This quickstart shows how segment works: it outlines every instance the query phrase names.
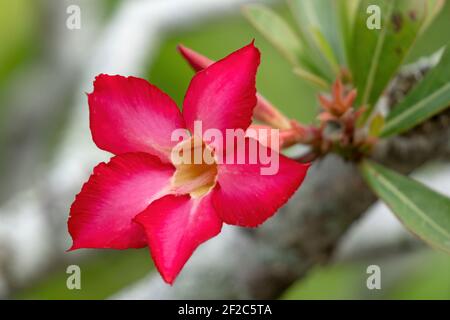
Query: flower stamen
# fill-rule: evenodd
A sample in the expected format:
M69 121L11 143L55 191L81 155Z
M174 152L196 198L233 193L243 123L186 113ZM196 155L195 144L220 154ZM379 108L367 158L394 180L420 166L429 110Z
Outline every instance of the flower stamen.
M217 164L214 158L214 151L203 142L200 138L193 137L190 139L179 143L174 149L172 153L172 162L176 169L171 181L171 190L176 194L189 194L193 198L197 198L207 194L216 185L217 175Z

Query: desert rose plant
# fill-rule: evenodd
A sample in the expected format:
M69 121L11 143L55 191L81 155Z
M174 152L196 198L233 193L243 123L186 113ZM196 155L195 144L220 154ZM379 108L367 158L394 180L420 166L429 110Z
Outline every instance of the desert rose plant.
M98 147L114 154L110 161L97 166L72 205L68 225L73 241L71 250L83 248L105 248L120 249L148 247L158 270L166 282L172 284L189 258L200 244L219 234L223 223L246 227L256 227L272 216L302 184L310 164L332 153L356 164L366 183L392 210L408 229L433 247L450 253L450 199L405 176L371 160L372 152L384 139L405 133L450 107L450 49L447 44L433 56L439 61L408 94L391 109L383 108L383 95L401 67L410 49L442 7L444 1L407 0L385 1L366 1L290 0L289 7L298 24L296 29L269 8L261 5L251 5L244 8L244 15L291 64L294 73L323 92L317 97L321 107L315 124L303 124L288 118L256 90L255 79L261 56L253 42L216 62L189 48L179 45L178 50L196 72L186 93L181 113L171 98L144 79L102 74L95 79L93 91L88 97L92 138ZM289 158L281 154L280 150L298 144L307 146L307 151L298 156ZM267 159L276 161L276 169L267 174ZM368 8L374 8L372 22L368 22ZM203 129L197 132L197 124Z
M149 246L155 265L166 282L172 283L197 246L220 232L223 222L239 226L254 227L264 222L294 193L303 180L309 165L297 162L282 155L254 139L246 136L257 100L255 84L256 73L260 60L260 53L252 43L196 74L188 88L181 113L174 102L164 93L143 79L131 77L100 75L95 80L93 93L88 95L92 136L98 147L116 155L107 163L98 165L71 207L71 213L68 224L73 240L72 250L82 248L104 248L123 249ZM229 161L238 155L236 148L243 148L243 158L250 159L252 155L252 140L259 150L276 157L279 162L275 173L264 175L261 161ZM225 135L227 130L242 130L241 146L237 141L232 146L219 144L219 139L206 140L205 135L196 134L195 125L196 120L206 129L213 129ZM197 163L189 156L188 161L177 161L175 149L195 156L197 150L202 157L206 152L212 160L208 162L201 157ZM174 133L183 133L187 136L179 142L173 140ZM260 130L254 129L256 140ZM271 137L262 141L266 144Z

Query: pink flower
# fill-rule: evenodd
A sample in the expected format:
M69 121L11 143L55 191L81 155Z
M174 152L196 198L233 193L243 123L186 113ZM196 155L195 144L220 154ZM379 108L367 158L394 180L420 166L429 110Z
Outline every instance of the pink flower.
M274 175L261 175L260 170L263 164L259 162L251 164L232 164L215 162L211 164L172 164L171 153L177 143L170 138L175 129L186 129L193 133L194 120L202 120L203 129L214 128L223 132L227 129L247 129L251 122L252 112L256 102L255 78L260 59L259 52L252 43L199 72L193 77L184 100L182 114L170 97L143 79L131 77L100 75L95 79L93 93L89 94L90 124L93 139L98 147L114 154L109 162L99 164L76 198L71 208L68 227L73 240L72 250L83 248L107 248L120 249L149 247L156 266L165 281L172 284L186 262L200 244L217 235L224 223L247 227L257 226L273 215L280 206L284 204L300 185L306 174L308 166L279 155L279 171ZM202 150L216 151L214 142L204 141L200 143ZM250 138L246 138L246 157Z

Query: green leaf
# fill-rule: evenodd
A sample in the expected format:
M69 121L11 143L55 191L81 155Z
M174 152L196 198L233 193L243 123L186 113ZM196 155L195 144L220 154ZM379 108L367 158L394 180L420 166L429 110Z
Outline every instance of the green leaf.
M346 61L344 42L344 35L339 18L340 10L338 10L339 6L343 3L342 0L337 1L321 0L289 0L288 3L297 22L301 38L305 41L306 46L305 50L315 64L327 78L331 83L335 79L339 71L339 65L345 65Z
M243 7L243 11L244 15L255 28L294 66L298 66L300 57L302 56L302 46L300 40L291 28L280 16L270 9L262 5L258 5L248 5Z
M425 77L398 105L394 107L392 111L387 118L386 124L380 136L386 137L403 132L413 127L450 106L450 43L446 48L439 62Z
M300 78L309 82L315 86L321 89L329 90L329 85L327 81L320 77L306 70L299 67L297 67L293 69L294 74Z
M320 50L329 63L335 74L339 74L340 70L339 65L336 59L335 54L332 48L323 34L320 29L315 28L311 28L310 33L314 41L314 43Z
M342 37L345 54L345 65L349 66L349 61L351 58L351 53L353 50L352 42L353 40L353 27L355 16L356 9L358 8L359 2L361 0L339 0L338 7L338 15Z
M378 113L370 120L369 131L369 135L373 137L378 137L380 134L384 125L385 120L383 116L379 113Z
M262 5L248 5L243 7L243 11L244 15L255 28L293 65L295 70L302 70L298 74L301 78L315 85L323 85L327 86L328 81L324 80L321 71L316 68L314 63L304 51L302 44L298 36L284 20L272 10Z
M421 32L425 30L431 23L441 11L445 4L445 0L428 0L427 3L427 15L423 24Z
M367 116L372 110L374 105L391 79L403 62L406 55L416 39L425 17L426 5L425 0L362 0L356 12L352 45L353 51L351 62L351 68L355 84L360 94L357 101L361 104L368 106ZM372 4L380 7L381 29L369 29L366 20L374 14L366 11Z
M365 180L371 188L390 208L408 229L430 245L434 247L450 253L450 198L439 193L416 181L370 161L366 160L360 165L360 169Z

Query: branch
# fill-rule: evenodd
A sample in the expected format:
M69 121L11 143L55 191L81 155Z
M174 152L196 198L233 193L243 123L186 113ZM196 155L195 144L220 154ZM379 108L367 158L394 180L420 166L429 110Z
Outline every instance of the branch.
M335 156L331 155L312 166L302 187L282 209L266 224L257 229L226 228L222 235L201 247L188 263L173 287L165 285L157 274L150 275L133 286L122 291L112 298L123 299L270 299L276 298L294 282L303 277L314 265L326 263L332 256L335 248L351 224L361 216L376 200L375 196L367 187L360 176L354 164L345 162ZM373 156L376 160L407 174L429 160L437 159L450 154L450 142L449 110L405 135L392 138L379 144ZM392 106L393 100L389 98L396 91L405 90L405 86L399 85L403 80L410 79L409 71L397 77L397 85L391 88L387 95L387 103Z

